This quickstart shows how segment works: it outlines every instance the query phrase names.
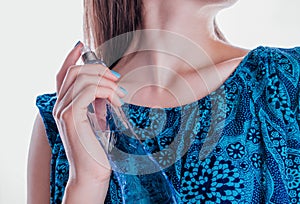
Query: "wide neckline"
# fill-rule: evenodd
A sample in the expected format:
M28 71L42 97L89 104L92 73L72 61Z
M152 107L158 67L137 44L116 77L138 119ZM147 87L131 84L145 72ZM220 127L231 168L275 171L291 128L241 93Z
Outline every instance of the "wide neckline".
M157 110L166 110L179 109L183 109L188 106L192 106L197 104L208 99L212 96L218 93L220 93L221 89L227 84L231 82L233 78L237 77L236 76L240 71L240 69L242 69L244 65L247 61L249 57L253 52L263 46L259 46L251 50L247 53L236 67L235 69L223 83L215 90L203 97L192 102L178 106L170 107L156 107L144 106L136 104L125 102L124 103L121 107L129 106L135 108L143 108Z

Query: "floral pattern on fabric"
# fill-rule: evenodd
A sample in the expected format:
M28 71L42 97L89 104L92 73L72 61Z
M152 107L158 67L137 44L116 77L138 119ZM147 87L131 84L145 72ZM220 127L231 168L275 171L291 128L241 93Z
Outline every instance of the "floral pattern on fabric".
M240 200L242 195L242 190L244 187L243 181L239 177L238 169L232 165L232 162L223 160L221 157L212 156L211 158L207 159L203 162L193 163L189 163L186 165L186 169L182 179L184 180L181 191L183 197L182 201L186 203L201 203L205 202L218 203L238 203L238 200Z
M300 63L300 47L286 49L260 46L252 50L243 60L221 87L207 96L193 103L173 108L160 109L144 107L131 104L124 104L123 108L135 130L140 137L146 150L154 155L173 185L178 203L238 203L242 204L271 203L287 204L292 203L300 203ZM37 97L36 103L44 122L49 144L52 150L50 183L51 199L50 204L61 203L68 178L69 165L65 153L55 122L52 115L52 110L56 100L56 93L51 94L44 94ZM116 177L112 174L110 184L105 203L122 203L121 191Z

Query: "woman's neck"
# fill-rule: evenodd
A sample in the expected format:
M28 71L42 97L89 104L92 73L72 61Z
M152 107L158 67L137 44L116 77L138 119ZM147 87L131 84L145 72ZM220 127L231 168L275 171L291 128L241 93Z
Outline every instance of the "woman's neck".
M137 59L142 59L145 65L153 65L159 67L168 67L177 72L183 72L187 69L193 67L206 67L231 59L233 56L240 57L247 52L241 54L235 51L232 46L218 38L215 33L214 22L215 16L224 4L208 3L204 1L194 0L185 1L181 0L146 0L144 2L143 25L133 40L132 46L127 50L126 54L134 52ZM140 52L146 50L148 52Z
M196 99L202 97L222 84L241 60L240 58L248 53L248 50L235 47L219 39L215 33L214 22L215 16L221 8L220 4L212 4L210 0L203 4L203 0L150 0L152 1L144 0L145 6L142 29L136 31L131 45L126 52L124 58L121 59L114 69L122 75L120 82L131 94L126 100L138 104L148 104L151 106L159 102L161 106L171 106L175 104L187 103ZM176 98L168 97L170 90ZM225 1L232 1L230 0L219 0L214 2ZM177 103L176 96L180 102Z

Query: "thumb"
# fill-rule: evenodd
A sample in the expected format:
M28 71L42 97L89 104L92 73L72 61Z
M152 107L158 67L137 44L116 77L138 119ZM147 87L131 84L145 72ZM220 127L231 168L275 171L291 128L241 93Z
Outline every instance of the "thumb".
M59 91L63 82L64 79L69 67L76 64L76 63L79 59L81 55L81 50L83 46L83 43L79 41L75 46L69 53L66 58L61 68L56 77L57 89L57 93L59 93Z

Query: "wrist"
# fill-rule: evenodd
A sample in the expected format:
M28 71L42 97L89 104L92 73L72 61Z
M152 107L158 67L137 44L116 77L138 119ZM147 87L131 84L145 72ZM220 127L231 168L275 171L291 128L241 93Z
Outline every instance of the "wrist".
M65 191L63 199L63 204L77 204L85 203L89 204L104 203L109 185L109 180L100 182L96 182L95 180L85 180L85 181L77 179L75 180L73 179L68 181Z
M74 185L77 184L81 184L86 185L84 184L93 185L104 185L108 183L109 183L112 171L110 170L101 170L101 172L97 171L93 171L91 170L74 168L75 167L71 166L70 165L68 182Z
M69 176L68 183L69 185L73 187L74 186L92 186L96 187L99 186L103 186L109 184L110 180L110 178L96 177L83 176L79 176L75 178L70 178Z

